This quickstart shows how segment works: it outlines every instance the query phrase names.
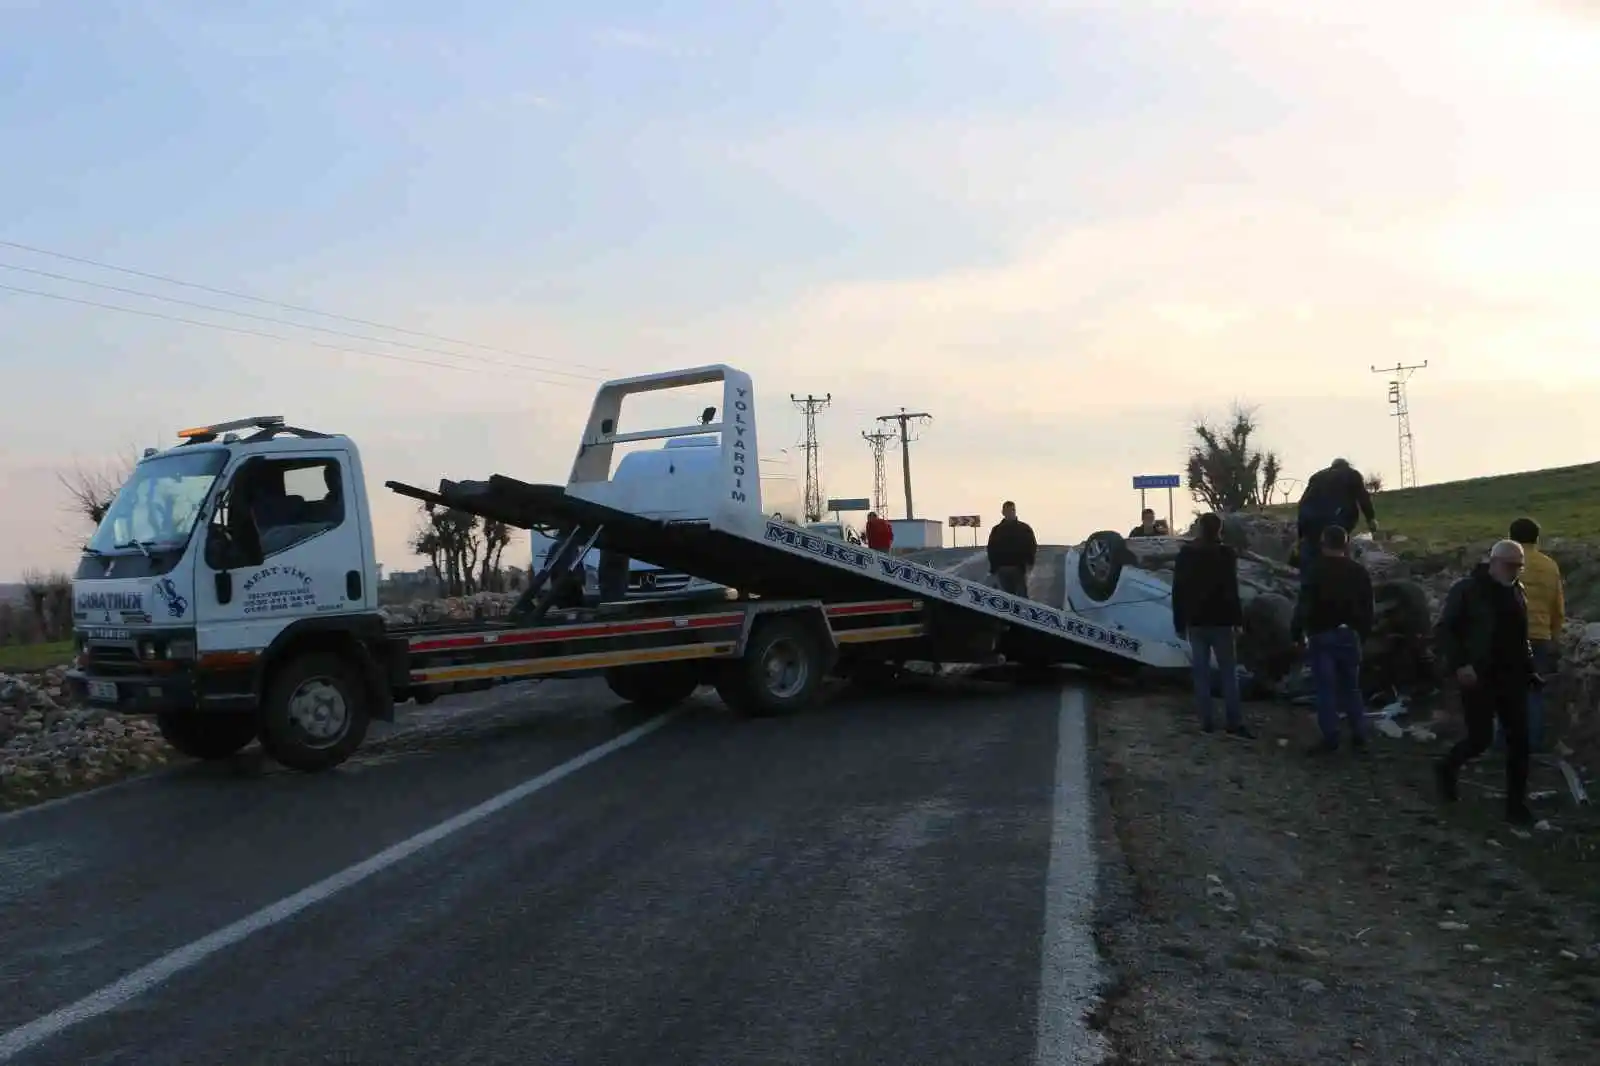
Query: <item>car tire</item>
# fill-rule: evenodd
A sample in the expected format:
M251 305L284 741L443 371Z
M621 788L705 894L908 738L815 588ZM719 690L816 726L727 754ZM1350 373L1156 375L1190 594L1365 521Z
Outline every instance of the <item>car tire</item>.
M1114 595L1125 566L1135 560L1122 535L1114 531L1098 531L1088 537L1079 551L1077 571L1080 587L1093 602L1104 602Z

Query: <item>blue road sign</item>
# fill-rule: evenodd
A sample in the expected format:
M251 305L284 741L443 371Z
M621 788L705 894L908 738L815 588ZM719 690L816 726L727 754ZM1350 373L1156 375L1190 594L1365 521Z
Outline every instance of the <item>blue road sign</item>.
M1182 475L1172 474L1170 475L1146 475L1134 476L1132 480L1132 487L1136 490L1163 489L1175 489L1181 487L1182 481Z

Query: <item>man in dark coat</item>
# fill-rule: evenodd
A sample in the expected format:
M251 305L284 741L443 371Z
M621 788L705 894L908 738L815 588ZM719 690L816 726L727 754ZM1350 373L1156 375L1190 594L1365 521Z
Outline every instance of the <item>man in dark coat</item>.
M1298 505L1297 526L1301 580L1303 585L1309 568L1320 555L1320 534L1325 527L1336 525L1347 531L1353 531L1358 517L1365 518L1368 530L1373 533L1379 531L1372 500L1362 474L1345 459L1336 457L1329 466L1313 474L1307 483Z
M1305 575L1292 620L1291 635L1297 647L1307 647L1314 687L1317 718L1323 739L1311 748L1311 755L1338 751L1341 715L1348 719L1354 749L1363 751L1367 742L1364 698L1359 684L1363 644L1372 631L1374 612L1373 588L1366 568L1348 556L1348 534L1341 526L1329 525L1320 532L1320 556L1301 563Z
M1221 541L1222 522L1219 516L1209 512L1199 517L1197 538L1181 547L1175 562L1172 589L1173 626L1190 644L1195 701L1204 732L1215 731L1212 691L1212 660L1214 654L1224 701L1227 734L1250 740L1255 735L1243 721L1238 679L1235 638L1244 621L1238 585L1236 552Z
M1037 542L1031 526L1016 517L1016 504L1007 500L1002 506L1002 520L992 528L987 543L987 555L990 571L1002 591L1022 597L1027 597L1027 575L1034 565L1037 551Z
M1529 765L1527 694L1530 686L1543 685L1543 678L1537 674L1529 641L1526 599L1519 579L1526 560L1522 545L1509 539L1496 542L1488 559L1450 589L1434 632L1441 656L1459 684L1466 734L1434 767L1442 799L1455 802L1460 767L1491 747L1497 719L1503 729L1506 746L1506 818L1515 824L1531 824L1534 820L1526 802Z

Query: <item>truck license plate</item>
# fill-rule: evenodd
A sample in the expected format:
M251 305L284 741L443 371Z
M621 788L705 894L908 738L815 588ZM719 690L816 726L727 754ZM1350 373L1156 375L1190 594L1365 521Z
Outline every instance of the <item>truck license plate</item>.
M118 688L116 682L106 681L90 681L87 686L90 701L116 703L118 700Z

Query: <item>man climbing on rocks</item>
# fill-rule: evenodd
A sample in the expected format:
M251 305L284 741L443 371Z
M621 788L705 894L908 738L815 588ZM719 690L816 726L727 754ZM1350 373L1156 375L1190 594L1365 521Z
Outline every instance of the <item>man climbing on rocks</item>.
M987 554L990 570L1001 590L1013 595L1027 597L1027 575L1034 565L1037 549L1037 542L1031 526L1016 517L1016 504L1007 500L1002 506L1002 520L992 528L987 543Z
M1347 531L1354 530L1357 517L1364 517L1369 532L1378 533L1378 527L1372 500L1363 475L1344 458L1336 458L1325 468L1313 474L1307 483L1298 505L1297 526L1301 581L1303 586L1310 565L1320 556L1320 533L1328 526L1338 526Z
M1323 527L1319 537L1320 555L1301 559L1303 581L1291 625L1291 636L1297 648L1307 648L1314 688L1317 719L1323 738L1309 750L1312 755L1333 753L1340 747L1340 716L1348 719L1354 750L1364 751L1367 743L1365 705L1359 682L1363 645L1372 630L1374 615L1373 587L1367 569L1348 556L1348 533L1339 525Z
M1510 538L1522 546L1526 555L1522 579L1527 607L1529 637L1535 671L1543 677L1553 677L1558 664L1559 646L1558 641L1565 624L1565 609L1563 580L1559 564L1537 547L1541 534L1539 523L1525 516L1512 522L1509 529ZM1544 693L1539 688L1532 688L1528 700L1529 752L1539 752L1543 746ZM1501 729L1500 744L1505 743Z
M1466 762L1482 754L1492 743L1497 719L1503 728L1506 742L1506 818L1514 824L1531 824L1534 820L1526 802L1529 767L1527 696L1530 686L1542 688L1543 678L1536 672L1528 636L1528 610L1520 578L1525 566L1525 550L1515 540L1501 540L1494 545L1488 559L1451 587L1434 631L1442 658L1459 685L1467 735L1434 766L1440 797L1449 803L1457 800L1459 771Z

